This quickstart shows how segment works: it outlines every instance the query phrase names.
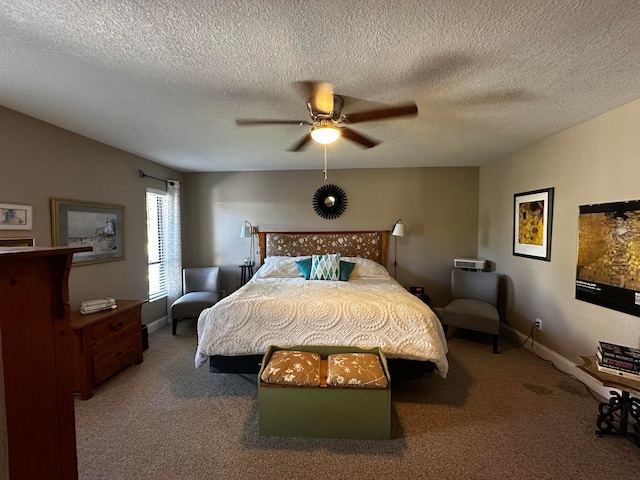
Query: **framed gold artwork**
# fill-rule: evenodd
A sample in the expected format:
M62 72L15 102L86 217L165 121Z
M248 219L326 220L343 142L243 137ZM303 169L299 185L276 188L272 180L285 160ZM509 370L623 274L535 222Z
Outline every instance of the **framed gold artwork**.
M551 253L551 241L554 188L547 188L538 190L514 194L514 218L513 245L513 255L548 261L550 261Z

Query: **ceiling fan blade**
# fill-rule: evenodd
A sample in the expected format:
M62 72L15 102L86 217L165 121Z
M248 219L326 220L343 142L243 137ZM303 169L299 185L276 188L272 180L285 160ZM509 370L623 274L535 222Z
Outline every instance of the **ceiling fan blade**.
M310 102L315 112L328 114L334 111L334 100L333 87L331 83L318 81L303 81L297 82L295 84L306 100Z
M295 144L288 149L290 151L294 152L302 150L303 148L307 146L311 139L311 137L310 133L303 137Z
M333 88L331 84L326 82L320 82L313 98L316 111L324 113L329 113L333 112L334 108L334 99Z
M277 124L286 125L311 125L311 123L307 121L303 120L280 120L258 119L236 119L235 121L238 126L264 125L279 125Z
M381 143L377 141L367 137L348 128L342 126L341 131L343 137L359 144L364 148L371 148Z
M319 82L313 81L299 81L294 83L294 85L297 89L302 97L306 101L313 97L316 87L315 85Z
M344 121L351 124L368 121L372 121L395 117L404 116L417 115L418 111L417 105L413 102L408 104L400 105L387 108L383 108L360 112L351 113L343 116Z

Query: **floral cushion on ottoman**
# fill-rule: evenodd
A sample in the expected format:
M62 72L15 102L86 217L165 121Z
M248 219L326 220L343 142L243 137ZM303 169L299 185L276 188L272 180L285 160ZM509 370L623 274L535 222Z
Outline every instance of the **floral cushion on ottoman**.
M320 385L320 355L310 352L282 350L276 350L271 356L267 365L264 369L261 376L263 382L275 384L301 386L311 386L315 387Z
M327 385L332 386L370 388L387 388L388 382L380 363L379 357L371 353L348 353L346 354L333 354L328 356L327 377Z

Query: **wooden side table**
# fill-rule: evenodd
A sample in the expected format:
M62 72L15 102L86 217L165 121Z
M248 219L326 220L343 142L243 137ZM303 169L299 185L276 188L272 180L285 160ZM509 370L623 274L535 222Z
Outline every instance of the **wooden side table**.
M597 436L608 434L624 436L640 447L640 399L630 394L640 395L640 382L629 378L610 374L598 370L595 357L581 356L583 364L577 367L605 386L619 389L623 394L614 391L610 392L611 396L608 402L599 403L599 412L596 423L597 427L596 432ZM630 416L636 423L629 423ZM616 422L615 414L619 413L619 418Z
M85 315L76 310L70 314L71 326L76 334L77 342L77 373L76 390L81 392L81 399L85 400L92 397L94 388L105 380L129 365L143 363L143 353L141 315L141 309L146 300L115 300L118 308Z
M252 278L253 274L253 270L254 264L242 264L244 265L239 265L240 270L241 268L241 273L240 286L243 286L248 280Z

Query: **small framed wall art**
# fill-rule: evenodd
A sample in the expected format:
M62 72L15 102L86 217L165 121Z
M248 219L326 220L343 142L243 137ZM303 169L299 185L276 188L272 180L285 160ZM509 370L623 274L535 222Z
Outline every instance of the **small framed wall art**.
M52 246L91 246L94 250L87 252L75 253L73 257L73 265L97 263L125 259L125 207L120 205L51 198L52 233Z
M33 227L32 210L32 206L28 205L8 204L0 203L0 230L31 230Z
M514 194L514 210L513 255L548 261L550 262L554 188L544 189Z
M0 238L0 247L34 247L35 243L33 238Z

